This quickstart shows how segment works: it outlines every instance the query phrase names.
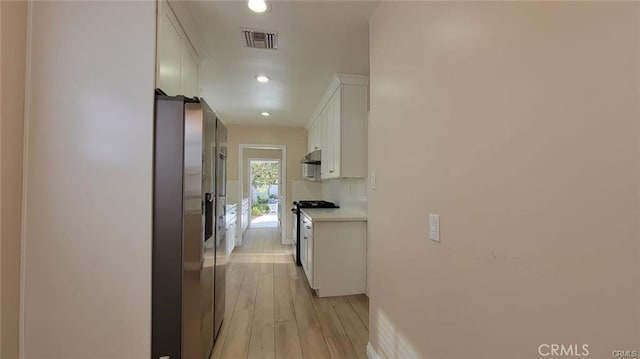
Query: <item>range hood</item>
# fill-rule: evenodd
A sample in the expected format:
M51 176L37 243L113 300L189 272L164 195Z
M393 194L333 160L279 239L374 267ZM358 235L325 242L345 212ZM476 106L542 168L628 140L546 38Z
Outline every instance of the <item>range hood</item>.
M315 151L308 153L301 162L302 162L302 177L307 179L311 181L316 181L320 180L321 150L315 150Z
M303 165L304 164L321 165L321 151L319 150L314 150L306 155L302 161Z

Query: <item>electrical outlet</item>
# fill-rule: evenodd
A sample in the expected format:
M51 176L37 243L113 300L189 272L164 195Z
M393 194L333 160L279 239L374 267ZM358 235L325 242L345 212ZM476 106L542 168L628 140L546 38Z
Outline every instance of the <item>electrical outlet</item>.
M440 242L440 216L436 214L430 214L429 217L429 239L438 242Z
M370 175L370 186L371 190L375 190L376 188L376 176L375 172L372 172Z

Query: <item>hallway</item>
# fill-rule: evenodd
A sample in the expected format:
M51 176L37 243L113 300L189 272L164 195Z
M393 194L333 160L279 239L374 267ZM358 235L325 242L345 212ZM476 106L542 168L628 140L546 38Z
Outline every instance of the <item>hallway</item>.
M265 214L260 216L254 216L251 220L249 226L252 228L273 228L278 229L278 218L277 214Z
M248 228L245 236L244 245L235 249L231 256L227 270L227 290L225 319L211 358L287 358L366 358L366 347L368 340L368 298L364 295L324 298L317 298L309 287L301 267L297 267L293 262L291 253L292 247L280 245L280 233L274 229L262 229Z

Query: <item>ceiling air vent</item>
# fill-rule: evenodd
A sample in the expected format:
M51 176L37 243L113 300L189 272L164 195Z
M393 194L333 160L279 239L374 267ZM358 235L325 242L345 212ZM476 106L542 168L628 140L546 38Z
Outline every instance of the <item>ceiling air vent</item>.
M242 32L244 40L244 45L245 47L265 49L277 49L277 33L275 32L258 30L246 29L242 29Z

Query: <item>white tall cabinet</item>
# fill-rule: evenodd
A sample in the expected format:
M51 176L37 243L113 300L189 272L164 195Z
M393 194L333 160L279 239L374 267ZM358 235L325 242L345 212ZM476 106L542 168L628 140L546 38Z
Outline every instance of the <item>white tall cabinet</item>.
M158 9L157 53L156 76L156 87L161 89L169 95L184 95L190 97L198 96L198 58L188 38L173 11L166 1L160 1Z
M321 179L346 178L366 178L367 166L367 124L368 102L368 76L337 74L326 91L308 125L308 150L312 151L317 149L321 150Z

